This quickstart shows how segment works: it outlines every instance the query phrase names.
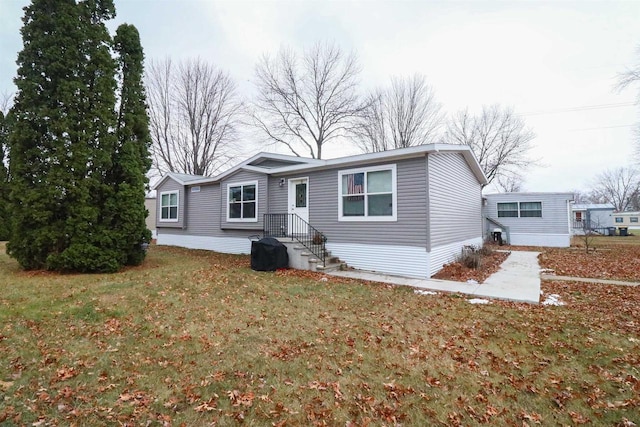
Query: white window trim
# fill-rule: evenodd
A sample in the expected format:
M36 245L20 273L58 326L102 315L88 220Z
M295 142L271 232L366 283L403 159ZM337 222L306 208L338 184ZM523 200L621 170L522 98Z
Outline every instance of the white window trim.
M248 181L244 182L227 183L227 189L225 202L226 204L226 222L232 222L251 223L258 222L259 198L258 192L259 186L258 181ZM230 218L229 206L229 202L230 188L233 187L244 186L248 185L255 185L255 218Z
M540 219L544 218L544 202L541 200L534 200L530 201L504 201L496 202L496 214L497 218L508 219L513 218L536 219ZM522 209L521 208L521 203L540 203L541 209L540 208L541 216L537 217L537 216L533 217L531 216L527 217L523 217L521 214ZM517 212L517 216L511 217L503 216L499 216L499 212L498 204L512 204L516 203L518 208L516 212Z
M159 204L159 222L179 222L180 193L177 189L172 191L166 191L160 193ZM170 195L172 194L176 194L176 198L177 202L176 207L176 219L168 218L162 218L162 209L163 207L162 203L162 199L164 195ZM172 207L172 205L168 205L167 207Z
M371 166L338 171L338 221L345 222L397 222L397 169L396 164L386 164L388 165ZM365 215L360 217L358 216L343 216L343 205L342 182L342 176L355 173L363 173L381 171L385 171L386 170L391 170L392 174L392 216L367 216L367 197L368 193L365 193ZM365 176L365 188L366 186L366 174Z

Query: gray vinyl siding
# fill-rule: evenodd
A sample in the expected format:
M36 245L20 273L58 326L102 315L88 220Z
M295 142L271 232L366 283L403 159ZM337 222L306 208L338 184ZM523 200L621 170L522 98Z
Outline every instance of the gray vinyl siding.
M188 194L188 206L187 206L189 221L187 228L187 233L192 235L213 236L221 235L220 224L220 187L218 183L211 185L200 185L200 192L191 192L191 187L187 187Z
M462 155L457 153L448 153L446 154L429 154L428 161L429 180L428 184L429 198L429 220L431 232L429 249L482 236L482 206L481 185L470 169Z
M508 227L510 233L549 234L569 234L569 222L568 201L572 198L572 194L558 193L503 193L501 194L490 194L485 196L487 203L484 209L484 216L494 219ZM498 217L497 206L498 203L512 203L515 202L542 202L542 217Z
M220 185L221 190L220 199L220 228L225 229L248 230L262 230L263 226L263 215L267 213L269 204L268 195L268 175L250 171L239 170L239 171L225 178ZM257 222L227 222L227 189L230 184L242 183L251 181L258 181L257 196L258 200L257 207Z
M172 179L167 179L157 190L156 206L157 210L156 228L183 228L185 221L185 196L184 187L180 184ZM161 214L161 194L164 192L169 192L172 191L178 191L179 194L178 199L178 222L166 222L160 220Z
M397 182L397 221L338 221L339 186L338 175L339 171L349 169L358 169L354 166L333 168L326 170L272 177L269 188L270 204L269 213L287 213L288 186L279 187L279 178L288 178L309 177L309 223L325 234L331 243L344 243L426 247L427 239L427 196L425 188L426 180L426 157L419 157L395 162L380 162L361 165L363 169L371 166L396 164Z
M615 226L613 215L613 209L599 210L601 209L590 209L587 214L590 221L591 227L611 227Z

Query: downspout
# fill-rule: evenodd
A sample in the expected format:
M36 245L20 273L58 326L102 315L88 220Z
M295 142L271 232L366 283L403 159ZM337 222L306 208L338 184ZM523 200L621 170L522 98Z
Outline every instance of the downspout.
M182 229L185 230L187 229L188 219L188 193L189 193L187 185L183 185L183 195L184 193L183 200L184 198L183 207L183 222Z

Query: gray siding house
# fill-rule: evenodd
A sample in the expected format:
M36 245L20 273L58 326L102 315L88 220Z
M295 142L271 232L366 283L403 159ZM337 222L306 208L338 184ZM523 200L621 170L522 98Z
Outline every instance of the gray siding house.
M484 196L483 213L485 220L485 232L488 237L495 229L501 229L508 243L513 245L530 246L569 247L571 236L571 203L573 199L573 193L522 193L510 193L488 194Z
M155 187L157 194L157 243L229 253L250 253L250 235L273 233L271 220L281 215L302 219L325 236L327 249L351 267L387 273L426 278L431 276L454 259L464 245L481 245L483 232L481 188L487 180L468 146L432 144L414 147L326 160L320 160L268 153L261 153L214 177L195 176L170 173L163 177Z
M584 234L586 230L593 230L604 234L608 233L608 229L615 226L613 213L615 209L613 205L609 204L572 204L572 232L577 235Z

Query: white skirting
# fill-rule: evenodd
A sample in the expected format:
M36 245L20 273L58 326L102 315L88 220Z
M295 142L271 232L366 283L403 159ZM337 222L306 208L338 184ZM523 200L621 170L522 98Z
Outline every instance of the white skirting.
M333 243L327 242L327 248L333 255L338 257L350 267L395 275L399 275L411 277L424 278L428 278L429 254L424 247L355 244L341 243Z
M157 245L166 245L183 247L193 249L199 249L210 250L223 253L240 254L250 254L251 250L251 243L248 238L228 237L216 237L170 234L158 233L157 240Z
M523 233L516 233L510 232L510 244L518 246L533 246L556 247L570 247L570 234L545 234Z

